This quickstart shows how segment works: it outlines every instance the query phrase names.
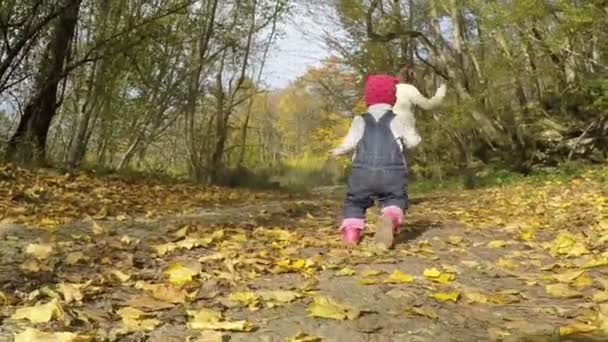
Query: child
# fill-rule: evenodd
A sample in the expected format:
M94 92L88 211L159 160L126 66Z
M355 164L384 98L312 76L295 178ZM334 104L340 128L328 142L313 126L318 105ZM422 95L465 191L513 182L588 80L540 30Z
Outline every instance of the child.
M399 233L399 229L404 213L407 208L406 178L407 174L405 158L402 151L406 147L414 146L418 142L406 140L411 138L412 127L408 127L393 113L392 108L396 101L396 85L400 79L387 75L373 75L366 78L364 99L368 107L368 112L362 116L355 117L350 129L341 146L331 151L332 155L337 156L355 150L351 171L348 182L348 190L342 210L343 219L340 229L344 243L351 245L358 244L364 224L366 210L373 205L374 199L378 199L382 208L382 216L377 228L376 240L389 248L393 246L394 235Z

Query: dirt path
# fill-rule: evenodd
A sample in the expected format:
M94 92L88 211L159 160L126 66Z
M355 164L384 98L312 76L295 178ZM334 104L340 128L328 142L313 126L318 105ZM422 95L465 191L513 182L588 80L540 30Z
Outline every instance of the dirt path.
M377 213L371 212L366 236L361 246L350 250L341 245L335 229L338 199L285 200L263 202L147 220L82 222L60 227L49 244L49 234L19 226L0 227L0 341L9 341L30 326L45 332L72 332L99 340L144 341L316 341L382 341L605 341L575 331L593 331L598 335L608 324L601 302L608 299L604 287L608 261L601 241L591 234L578 240L580 227L575 227L566 235L556 229L528 229L523 223L505 222L504 215L494 226L466 224L474 213L463 204L474 205L479 215L484 213L483 201L500 205L507 194L471 192L451 198L443 196L415 201L395 249L385 252L370 242ZM39 323L32 323L33 312L24 313L24 320L13 317L19 308L33 307L38 314L48 309L53 314ZM605 192L599 191L597 209L603 216ZM214 333L200 328L238 330ZM584 221L588 212L575 219ZM41 341L50 339L49 335L41 335ZM528 205L534 201L510 205Z

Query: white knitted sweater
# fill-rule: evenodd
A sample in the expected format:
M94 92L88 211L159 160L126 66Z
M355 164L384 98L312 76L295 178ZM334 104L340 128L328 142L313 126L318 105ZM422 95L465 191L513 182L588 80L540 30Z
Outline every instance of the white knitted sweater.
M368 107L368 111L377 122L387 111L392 110L398 116L392 121L390 127L394 137L398 140L403 139L406 148L412 148L419 144L421 139L415 128L415 119L411 109L415 105L427 110L432 109L440 105L446 93L446 86L442 85L433 97L429 99L423 96L416 87L410 84L398 84L396 91L397 100L392 109L390 104L378 104ZM356 116L353 121L349 130L341 145L330 152L334 155L341 155L349 152L353 150L363 135L365 127L365 122L361 116ZM405 148L399 143L400 149Z

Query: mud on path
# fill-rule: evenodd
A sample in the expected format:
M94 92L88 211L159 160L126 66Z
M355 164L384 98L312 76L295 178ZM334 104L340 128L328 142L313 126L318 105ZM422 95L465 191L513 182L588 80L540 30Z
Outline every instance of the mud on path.
M512 195L489 191L415 199L395 248L386 252L373 244L372 236L378 211L371 211L364 242L356 248L343 248L335 229L340 200L318 195L311 199L267 201L211 210L200 209L188 215L175 215L154 219L85 221L58 227L54 234L16 225L0 227L0 341L11 341L30 326L44 332L71 332L76 334L62 341L78 341L77 336L100 340L135 341L532 341L607 341L602 335L608 325L603 305L608 260L601 242L592 235L582 236L578 225L568 231L526 226L526 220L515 221L512 206L536 213L539 207L529 208L538 198L508 204L509 215L496 211L496 217L476 225L474 221ZM30 307L40 311L49 303L60 309L36 324L30 316L15 320L17 310ZM576 185L560 186L557 192L597 191L595 208L604 216L603 190L592 186L581 191ZM591 225L597 213L585 211L574 218L568 208L555 211ZM194 315L207 309L222 315L211 318ZM542 217L553 215L549 199ZM552 189L541 189L545 197L554 194ZM329 304L316 311L314 302Z

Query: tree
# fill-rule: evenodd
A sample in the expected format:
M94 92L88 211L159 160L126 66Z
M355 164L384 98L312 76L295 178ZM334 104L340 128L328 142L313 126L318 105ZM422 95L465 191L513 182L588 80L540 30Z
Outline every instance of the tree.
M33 94L29 99L20 122L7 147L7 158L14 160L40 162L44 161L47 136L50 125L59 104L57 93L59 84L65 76L65 64L69 54L69 47L74 34L80 8L81 0L65 0L64 4L65 8L59 15L55 21L53 32L40 60L38 75L35 82Z

